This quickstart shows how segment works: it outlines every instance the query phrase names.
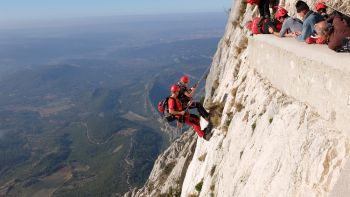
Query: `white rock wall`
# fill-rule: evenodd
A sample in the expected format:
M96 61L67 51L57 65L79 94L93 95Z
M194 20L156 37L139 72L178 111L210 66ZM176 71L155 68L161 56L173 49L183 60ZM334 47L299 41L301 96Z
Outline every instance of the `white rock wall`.
M263 80L259 74L244 63L240 69L238 76L232 87L238 87L236 95L230 94L226 100L224 113L233 112L232 120L230 121L227 133L221 129L215 130L215 136L208 142L198 140L195 153L187 172L182 191L182 197L191 194L197 194L195 187L203 179L203 188L199 196L240 196L326 196L337 180L341 169L349 155L350 146L348 138L306 105L286 96L271 86L267 80ZM232 103L240 103L244 107L239 112ZM207 154L204 161L199 161L199 156ZM228 122L223 121L222 126Z
M209 143L198 139L194 157L187 171L182 190L181 196L197 195L202 196L326 196L331 192L341 173L350 153L349 139L344 131L338 130L328 118L323 117L312 107L289 96L274 88L271 83L253 68L248 61L247 40L247 33L242 26L250 19L256 8L248 6L244 16L240 16L245 5L240 1L236 1L227 26L225 34L219 45L206 85L206 105L221 103L224 107L221 119L221 124L216 128L214 136ZM287 1L286 5L290 10L294 9L294 1ZM274 51L262 51L261 56L267 56ZM206 155L205 160L199 160L204 155ZM322 97L322 91L318 94ZM201 184L202 188L198 191Z
M350 170L350 161L344 169L350 154L350 141L344 131L336 128L332 118L322 116L316 109L301 100L295 99L274 86L263 73L259 73L249 61L248 42L248 33L244 27L247 21L257 14L256 6L247 5L241 0L236 0L232 7L225 34L221 40L206 82L206 106L220 105L223 109L213 136L209 142L199 139L191 131L186 133L166 150L157 160L149 179L143 188L131 191L124 196L180 196L216 196L220 197L237 196L327 196L331 191L333 196L344 196L344 192L333 191L334 185L338 188L348 188L347 183L349 177L346 173ZM339 10L349 11L349 0L336 0L328 3ZM290 15L294 15L295 11L294 5L297 0L286 0L286 8L290 11ZM306 0L312 8L315 0ZM267 56L275 51L271 51L261 54Z

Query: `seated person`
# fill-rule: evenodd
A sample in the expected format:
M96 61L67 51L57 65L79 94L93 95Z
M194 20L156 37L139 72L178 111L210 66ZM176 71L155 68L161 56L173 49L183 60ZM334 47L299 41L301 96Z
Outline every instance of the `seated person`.
M328 47L333 50L337 50L340 48L341 48L345 38L350 37L350 26L349 21L346 20L347 17L343 15L340 13L339 13L335 15L332 25L333 27L332 31L330 33L328 43Z
M246 26L252 33L253 34L270 34L269 29L270 28L272 28L274 32L279 32L281 27L280 23L277 21L276 20L272 21L271 19L257 17L252 20L254 21L249 21Z
M306 39L305 42L308 44L327 44L331 30L332 30L332 26L325 21L321 21L321 22L315 24L315 27L316 35L313 35Z
M282 28L280 32L279 33L274 31L273 28L269 28L269 32L279 37L290 37L297 32L301 32L302 30L302 25L303 25L302 21L296 18L293 18L288 15L288 11L281 7L277 10L277 11L275 15L276 20L278 20L281 24L282 22Z
M350 37L350 26L349 26L341 13L339 13L334 16L333 22L334 23L330 24L325 21L321 21L315 25L315 29L318 35L318 39L325 40L324 44L325 43L327 43L329 48L333 50L339 50L342 46L344 44L344 40L348 37ZM320 43L315 41L314 43Z
M315 10L326 19L328 18L327 9L327 7L324 3L320 2L318 3L316 3L315 6Z
M314 31L314 25L319 22L323 20L324 20L323 16L310 10L309 6L303 1L299 0L296 4L295 6L297 10L298 15L303 18L303 24L302 31L300 32L296 32L296 34L292 36L295 37L297 37L297 40L303 42L309 37L311 36Z

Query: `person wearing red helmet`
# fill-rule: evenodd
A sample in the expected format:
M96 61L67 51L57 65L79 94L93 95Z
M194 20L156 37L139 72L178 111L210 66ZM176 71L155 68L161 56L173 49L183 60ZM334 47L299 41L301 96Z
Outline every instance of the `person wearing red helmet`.
M301 32L302 30L302 21L296 18L293 18L288 15L288 11L285 9L281 7L279 7L275 14L275 19L282 23L282 27L280 32L277 32L272 29L274 28L269 28L269 32L274 35L280 37L290 37L297 32Z
M185 123L193 127L193 128L198 135L199 137L203 137L205 140L209 140L211 134L209 126L204 130L201 129L200 125L200 121L198 116L193 114L187 113L184 109L181 102L178 97L180 92L180 87L177 85L172 85L170 89L171 93L171 95L169 98L168 103L169 113L174 115L179 122L181 123Z
M314 25L319 22L324 20L324 17L322 16L318 13L311 11L309 7L306 2L302 1L303 0L298 0L295 5L296 10L298 15L302 18L303 18L303 24L302 31L295 34L293 37L296 37L297 40L301 42L303 42L309 37L313 34L314 30Z
M179 98L182 103L184 108L193 109L195 109L195 107L200 115L201 116L208 121L209 119L209 114L205 109L201 103L199 102L192 101L192 97L193 97L195 90L196 92L197 85L194 85L192 88L188 88L188 85L190 81L188 76L185 75L181 77L179 82L177 84L180 88Z
M270 18L266 18L256 17L251 21L248 21L246 25L246 26L252 33L253 34L270 34L269 29L270 28L272 28L274 31L279 32L281 27L281 24L276 20L271 20Z
M323 3L321 2L319 2L315 4L315 10L321 15L325 18L328 18L327 10L327 6Z

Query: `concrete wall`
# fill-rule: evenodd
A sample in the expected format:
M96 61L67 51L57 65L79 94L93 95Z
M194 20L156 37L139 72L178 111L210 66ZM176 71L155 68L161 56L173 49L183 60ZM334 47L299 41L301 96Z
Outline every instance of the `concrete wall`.
M297 41L291 38L278 38L271 35L259 35L249 38L249 62L263 77L267 77L270 82L277 88L296 99L306 103L315 108L318 113L324 118L333 122L336 128L345 132L350 136L350 53L337 53L329 49L324 45L308 45Z
M317 111L323 118L331 121L335 127L344 132L350 137L350 54L341 54L330 50L324 45L308 45L297 41L291 38L280 38L270 35L257 35L259 36L250 37L249 41L248 56L249 65L255 68L262 76L267 78L275 87L298 100L306 103ZM348 161L346 166L342 171L341 175L330 196L349 196L350 190L350 161Z

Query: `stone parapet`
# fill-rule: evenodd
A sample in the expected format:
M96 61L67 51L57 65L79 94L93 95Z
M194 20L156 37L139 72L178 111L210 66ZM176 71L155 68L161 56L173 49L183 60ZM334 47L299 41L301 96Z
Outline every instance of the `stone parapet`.
M291 38L278 38L271 35L259 35L249 38L248 57L249 65L255 68L257 72L270 81L274 86L288 95L313 107L319 114L323 118L331 121L335 127L347 134L350 138L350 53L337 53L331 50L325 45L309 45L297 41ZM330 192L330 196L335 197L344 197L349 195L350 191L350 159L343 169L334 189Z
M249 39L248 58L250 65L256 69L262 76L267 78L274 86L288 95L308 104L309 106L314 107L319 114L325 119L333 122L335 127L345 132L350 136L350 53L337 53L327 48L327 45L309 45L299 42L292 38L278 38L271 35L257 35Z

